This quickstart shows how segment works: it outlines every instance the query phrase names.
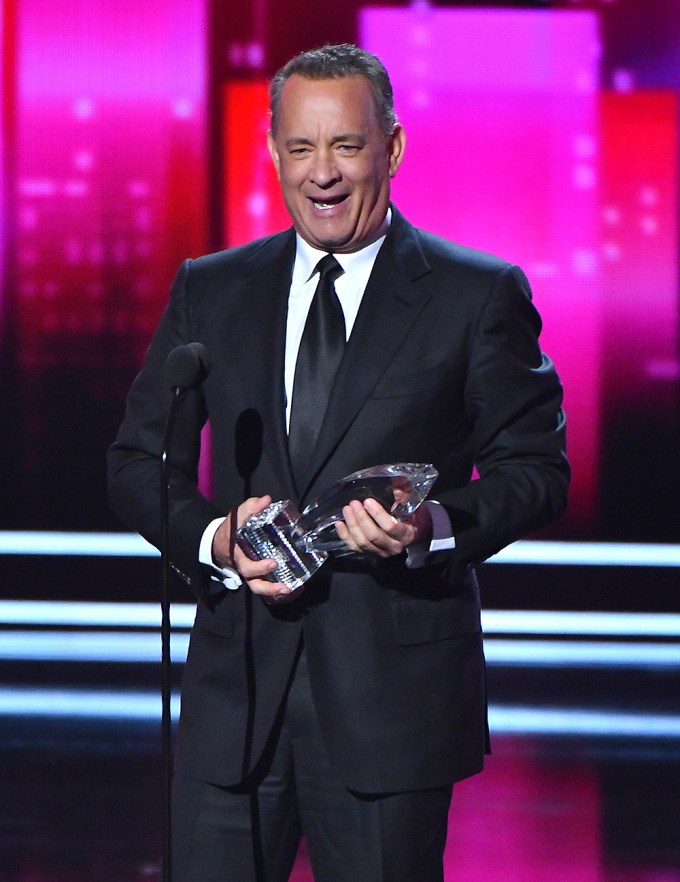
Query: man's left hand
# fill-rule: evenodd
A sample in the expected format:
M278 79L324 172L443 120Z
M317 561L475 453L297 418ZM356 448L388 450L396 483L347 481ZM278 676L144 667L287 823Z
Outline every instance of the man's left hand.
M349 549L357 553L385 558L401 554L408 546L416 543L429 545L432 533L432 522L427 506L421 505L408 519L398 520L374 499L370 498L362 502L354 500L343 508L344 522L337 522L336 529L339 537L345 542Z

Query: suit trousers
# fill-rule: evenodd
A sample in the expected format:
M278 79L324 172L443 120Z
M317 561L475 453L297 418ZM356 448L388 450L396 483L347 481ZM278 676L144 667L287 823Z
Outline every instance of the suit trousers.
M324 748L314 708L305 652L302 648L282 713L262 761L253 777L241 786L227 788L179 776L175 777L173 799L173 882L288 882L301 838L305 837L316 882L443 882L443 857L452 787L392 794L359 794L346 789L338 777Z

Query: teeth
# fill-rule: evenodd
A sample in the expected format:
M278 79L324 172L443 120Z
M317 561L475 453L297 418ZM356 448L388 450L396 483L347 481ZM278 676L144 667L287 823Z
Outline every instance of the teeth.
M333 208L336 203L323 203L314 201L313 204L318 208L322 210L328 210L332 208Z

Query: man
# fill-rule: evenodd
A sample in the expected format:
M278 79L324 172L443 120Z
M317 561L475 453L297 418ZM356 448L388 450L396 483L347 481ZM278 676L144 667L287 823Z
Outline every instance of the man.
M342 45L305 53L289 62L272 81L269 146L295 230L182 264L143 368L131 389L125 420L110 453L111 503L125 521L158 545L158 456L170 395L162 380L163 365L172 348L194 340L206 344L213 360L212 371L200 387L187 393L177 420L170 461L170 537L174 564L200 599L184 677L174 791L174 870L176 882L281 882L288 879L302 829L317 882L440 882L452 782L480 771L487 743L484 673L478 590L473 565L562 513L568 482L560 382L537 341L541 325L522 271L495 258L458 246L412 227L389 202L390 182L402 160L406 137L395 116L389 79L378 59L352 46ZM267 578L275 563L246 559L232 539L236 527L275 498L304 504L355 469L388 462L433 463L440 473L431 496L410 521L400 522L374 500L352 501L336 529L350 554L333 557L296 593ZM335 375L326 380L328 404L305 406L304 369L317 284L340 309L346 342ZM209 417L213 442L214 500L205 499L195 487L201 428ZM328 253L339 263L329 284L316 263ZM307 382L325 368L317 350Z

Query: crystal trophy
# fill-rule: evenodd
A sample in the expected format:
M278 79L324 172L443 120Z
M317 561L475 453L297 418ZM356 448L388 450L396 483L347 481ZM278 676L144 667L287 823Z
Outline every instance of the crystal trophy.
M298 588L318 570L332 551L337 555L351 552L337 534L334 525L343 519L342 508L353 500L364 501L369 498L375 499L397 519L404 519L413 513L426 497L439 472L430 464L399 463L388 465L380 465L354 472L335 484L304 509L301 515L292 501L286 500L272 503L260 513L250 516L236 532L235 540L248 557L257 560L268 558L276 560L279 566L266 577L271 581L284 583L292 590Z

